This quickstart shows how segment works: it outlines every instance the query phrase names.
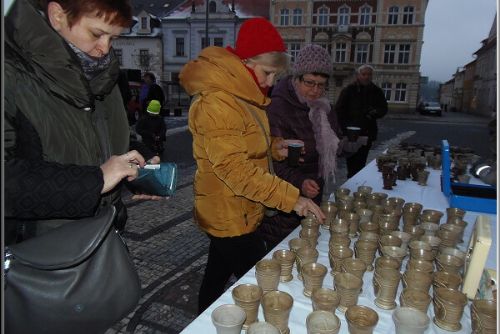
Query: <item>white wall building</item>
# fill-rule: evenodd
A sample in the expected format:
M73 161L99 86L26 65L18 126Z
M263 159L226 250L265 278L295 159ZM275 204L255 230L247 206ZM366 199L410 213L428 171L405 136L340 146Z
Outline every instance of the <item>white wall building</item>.
M113 48L120 61L120 67L126 69L140 69L142 73L147 72L152 72L159 80L163 79L163 44L160 20L154 16L142 10L134 19L136 23L132 28L122 33L119 38L113 41Z

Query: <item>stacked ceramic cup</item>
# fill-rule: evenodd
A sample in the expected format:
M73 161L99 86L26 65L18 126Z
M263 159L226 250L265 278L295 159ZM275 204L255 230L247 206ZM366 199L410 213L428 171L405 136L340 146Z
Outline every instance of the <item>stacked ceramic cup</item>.
M472 329L474 333L495 334L497 333L497 304L495 300L473 300L471 305L470 312L471 310Z
M359 296L363 283L361 279L354 275L350 273L345 272L343 273L339 273L334 276L334 283L336 291L338 291L340 296L340 302L338 308L340 311L345 312L349 306L356 305L358 300Z
M460 321L462 317L465 306L467 303L467 298L465 294L457 290L440 287L434 290L433 307L434 305L434 323L441 328L450 331L459 331L462 327Z
M331 269L332 276L342 271L342 264L345 259L353 258L353 251L347 246L336 244L334 244L329 247L329 253L328 253Z
M323 201L320 207L326 218L325 219L323 224L322 225L323 228L328 229L332 221L337 217L337 213L338 209L334 202L327 201Z
M262 289L258 286L253 284L242 284L235 287L232 291L232 296L235 304L241 307L245 311L246 315L246 319L243 325L244 329L248 328L254 322L258 321L258 311L261 300L263 293Z
M264 293L271 291L277 290L280 281L281 267L280 263L276 260L272 259L263 259L256 263L255 269L256 268L255 274L257 281L259 287L261 287Z
M273 253L273 259L278 261L281 267L280 278L280 282L290 282L293 278L292 272L293 268L293 265L295 261L296 255L293 251L289 250L281 249L283 250L278 250Z
M265 321L275 326L279 330L281 334L289 334L290 330L288 327L289 318L290 314L293 304L293 299L291 295L285 292L281 291L272 291L263 295L261 304L262 305Z
M299 280L303 280L302 273L302 266L308 263L317 261L319 255L318 251L314 248L307 246L306 247L302 247L297 250L296 253L296 266Z

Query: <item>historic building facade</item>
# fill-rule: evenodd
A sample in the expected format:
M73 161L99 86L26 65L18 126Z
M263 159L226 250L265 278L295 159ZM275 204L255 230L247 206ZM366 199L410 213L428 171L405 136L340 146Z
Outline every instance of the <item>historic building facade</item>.
M330 81L329 95L334 103L342 88L354 79L355 69L363 64L371 64L375 69L374 82L384 90L390 109L400 111L414 111L417 104L420 73L420 63L425 16L428 0L294 0L270 0L270 20L277 26L285 41L293 59L302 46L309 43L320 44L328 50L334 63L333 76Z

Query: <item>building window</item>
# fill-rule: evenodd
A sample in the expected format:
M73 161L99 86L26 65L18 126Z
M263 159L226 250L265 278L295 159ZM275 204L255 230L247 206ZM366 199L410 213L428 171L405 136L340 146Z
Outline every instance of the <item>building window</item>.
M285 26L289 25L289 10L287 9L281 9L280 12L280 25Z
M302 25L302 9L301 9L298 8L293 10L293 25L297 26Z
M215 1L210 1L209 4L209 13L216 13L216 5Z
M389 8L388 23L388 24L392 25L396 25L398 21L398 15L399 9L397 6L393 6Z
M369 7L362 7L360 11L359 21L359 25L369 25L371 22L371 8Z
M290 43L288 48L291 56L291 62L294 62L299 52L301 47L300 43Z
M345 7L343 7L339 9L338 14L338 25L349 25L349 8Z
M214 46L223 47L223 38L221 37L218 37L214 38L214 44L213 44Z
M346 43L336 43L335 46L335 62L338 63L345 63L346 61L347 46Z
M185 39L182 37L177 37L176 40L176 56L181 57L185 56Z
M325 26L329 24L329 12L327 8L320 8L318 11L318 25L323 26Z
M114 48L114 53L116 57L118 60L120 66L124 65L123 64L123 53L122 49L118 49Z
M392 88L392 83L386 82L382 83L382 86L381 86L385 96L386 100L389 101L391 100Z
M209 37L208 42L205 37L202 37L201 40L201 47L204 48L208 47L210 44L210 39Z
M148 28L148 26L147 21L148 23L147 17L141 17L141 30L149 29Z
M410 44L401 44L399 45L398 62L400 64L407 64L409 63L410 51Z
M384 64L392 64L395 62L396 44L386 44L384 48Z
M413 20L414 8L411 6L405 6L403 12L403 24L413 24Z
M363 44L365 43L361 44L357 44L356 47L356 63L364 64L367 63L368 57L368 44Z
M139 62L141 67L149 67L150 61L149 50L147 49L140 49L139 52Z
M406 100L406 84L404 83L398 83L396 84L395 95L395 101L398 102L405 102Z

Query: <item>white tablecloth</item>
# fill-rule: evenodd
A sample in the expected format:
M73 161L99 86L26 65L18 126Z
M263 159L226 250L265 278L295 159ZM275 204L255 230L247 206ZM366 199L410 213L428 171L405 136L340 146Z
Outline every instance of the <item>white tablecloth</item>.
M440 171L431 171L428 182L428 186L423 187L412 181L397 181L397 185L391 190L383 190L382 175L376 169L375 161L373 161L342 186L355 191L359 185L372 186L374 192L383 192L388 193L389 197L402 197L408 202L418 202L424 205L424 209L434 209L442 211L449 207L447 199L443 195L440 188ZM280 283L278 289L292 295L295 300L290 314L289 327L292 334L307 334L305 325L306 317L312 310L311 300L303 295L303 282L297 279L297 272L294 266L294 279L287 283ZM252 268L204 312L181 332L185 334L204 334L217 333L211 321L211 313L217 307L223 304L234 304L231 294L232 288L240 284L248 283L257 284L255 276L255 268ZM391 317L393 310L384 310L375 306L372 282L373 272L366 272L363 279L363 290L359 297L358 304L369 306L378 312L379 320L374 332L386 334L395 332L394 325ZM330 268L328 257L328 249L329 231L320 228L321 233L317 248L319 252L318 262ZM497 268L496 245L496 215L484 214L490 217L492 229L492 244L486 266L490 268ZM464 237L465 242L458 247L465 251L476 217L481 213L468 211L464 219L468 224ZM470 313L469 305L467 305L461 321L462 329L456 333L471 334ZM274 251L278 249L288 249L288 240L298 237L300 227L295 230L272 251L265 258L271 258ZM441 329L432 322L434 312L432 302L427 313L431 319L431 325L425 333L452 333ZM348 333L347 324L344 314L337 310L336 314L341 321L340 333ZM333 288L333 277L328 273L324 280L323 287ZM400 283L396 300L399 306L399 296L402 290L402 285ZM259 311L259 320L264 322L264 317L260 306ZM432 297L432 287L430 293Z

